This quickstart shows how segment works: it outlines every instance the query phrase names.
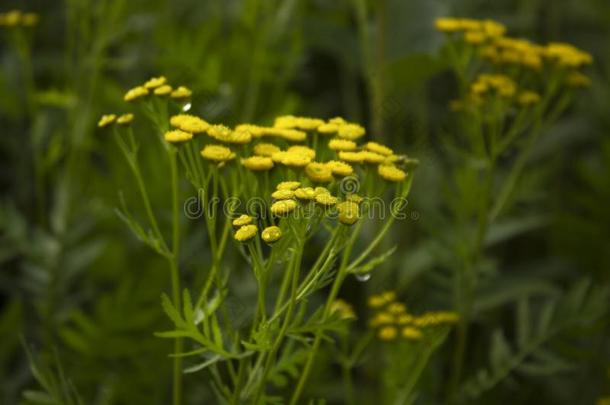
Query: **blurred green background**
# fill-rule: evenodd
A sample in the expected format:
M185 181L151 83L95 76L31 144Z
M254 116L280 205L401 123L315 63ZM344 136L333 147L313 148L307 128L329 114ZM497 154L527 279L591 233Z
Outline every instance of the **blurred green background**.
M308 0L115 0L0 1L0 12L17 9L39 13L39 26L20 35L0 26L0 351L0 404L22 403L22 390L35 386L22 340L42 365L56 365L56 358L87 404L168 404L170 375L169 344L151 333L166 328L168 322L159 309L159 294L170 285L164 262L138 242L114 213L121 193L133 201L128 170L108 136L95 128L99 115L117 111L124 90L160 73L194 89L193 112L210 121L232 125L244 122L269 123L276 115L291 114L328 118L338 115L365 125L372 137L421 160L409 202L409 219L396 225L391 238L401 248L366 284L351 280L341 294L356 306L360 319L355 328L366 329L365 297L384 288L396 288L413 309L451 308L451 294L445 283L452 256L446 249L452 234L447 200L466 199L450 190L451 169L442 138L452 131L449 101L456 96L455 82L438 52L443 37L434 30L434 18L447 15L496 19L507 25L509 33L542 42L568 41L593 54L596 61L587 72L594 82L538 144L510 214L494 227L486 261L492 283L483 283L467 363L467 377L484 365L492 330L499 327L511 331L514 305L520 297L548 297L587 276L596 286L610 283L610 4L607 0ZM570 366L542 375L516 374L469 403L590 404L603 395L610 395L610 327L605 323L551 344L569 360ZM191 223L193 230L185 244L183 273L186 280L209 259L203 230ZM333 369L313 374L310 392L333 403L342 403ZM376 366L371 359L358 368L355 376L361 399L375 399ZM452 343L450 339L421 383L427 387L442 387ZM186 377L188 403L211 403L205 373ZM167 168L157 163L158 150L150 148L143 157L148 177L160 177ZM237 314L251 292L246 286L233 297ZM418 403L440 403L442 396L421 396ZM159 184L152 197L166 195L165 185Z

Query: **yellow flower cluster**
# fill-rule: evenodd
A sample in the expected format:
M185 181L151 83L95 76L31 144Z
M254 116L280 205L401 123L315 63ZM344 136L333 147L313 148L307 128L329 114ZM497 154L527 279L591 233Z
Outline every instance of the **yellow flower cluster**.
M191 90L184 86L180 86L175 89L167 83L167 79L163 76L153 77L148 80L142 85L137 86L127 91L124 96L124 101L129 102L145 97L152 93L153 94L160 97L167 96L176 100L182 100L190 98L192 93Z
M13 27L17 27L21 26L26 27L31 27L37 25L39 18L38 14L34 13L25 13L19 10L12 10L5 13L0 13L0 26Z
M258 227L253 222L255 219L248 215L244 214L233 220L232 224L237 229L234 235L234 239L240 242L248 242L256 236L258 232ZM261 237L267 244L271 245L282 237L281 229L277 226L270 226L261 231Z
M435 25L438 30L448 34L461 33L465 42L482 47L481 54L494 64L500 64L519 65L540 72L546 61L553 65L570 68L578 68L592 63L592 56L570 44L562 43L551 43L545 46L539 45L526 40L505 36L506 32L505 26L495 21L489 20L482 20L451 18L441 18L436 20Z
M368 304L375 312L374 316L370 319L369 325L377 331L377 337L381 340L389 341L396 339L399 335L403 338L409 340L419 340L423 338L425 328L454 324L458 321L458 315L452 312L427 312L420 316L416 316L408 312L405 305L396 301L396 295L392 290L378 294L369 297Z
M498 74L480 74L471 86L471 92L473 96L481 97L490 93L494 93L502 97L509 98L515 94L516 90L516 86L513 80L509 76Z

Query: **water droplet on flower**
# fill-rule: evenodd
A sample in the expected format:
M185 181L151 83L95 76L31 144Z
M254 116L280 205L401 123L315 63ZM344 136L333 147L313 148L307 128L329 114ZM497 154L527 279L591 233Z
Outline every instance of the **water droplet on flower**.
M371 274L369 273L365 273L363 274L358 274L356 275L356 279L361 282L365 282L371 279Z
M187 102L187 103L183 105L182 110L185 112L190 110L192 105L190 102Z

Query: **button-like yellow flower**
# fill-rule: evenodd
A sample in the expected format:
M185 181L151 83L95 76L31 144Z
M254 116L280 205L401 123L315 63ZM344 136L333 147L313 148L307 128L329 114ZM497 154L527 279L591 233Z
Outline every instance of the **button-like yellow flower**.
M236 132L237 131L246 131L250 133L253 138L259 138L267 134L267 132L268 128L260 126L249 124L240 124L235 127Z
M464 33L464 40L468 43L475 45L478 45L484 43L487 38L485 34L483 32L477 31L468 31Z
M357 148L357 144L353 141L345 139L334 138L329 141L328 145L330 149L337 151L352 151L356 149Z
M340 126L336 124L328 123L324 123L317 127L317 132L321 134L327 135L331 135L337 133L339 129Z
M287 166L298 167L305 167L310 163L312 159L308 156L299 153L295 153L284 151L273 153L272 157L273 161L280 163Z
M211 125L199 117L193 115L185 114L180 114L170 117L170 123L172 126L187 132L190 132L194 134L199 134L207 131L210 126Z
M369 325L372 327L376 327L382 325L392 324L396 321L393 315L383 312L379 312L370 320Z
M353 174L354 170L352 166L344 162L333 160L326 163L327 167L331 170L332 174L343 177L348 176Z
M263 156L250 156L252 157L245 158L241 160L242 165L248 169L254 171L262 171L269 170L275 166L271 158Z
M254 153L257 155L263 156L270 157L275 153L282 151L279 147L273 144L269 143L259 143L254 146Z
M134 115L131 113L127 113L119 116L116 121L119 125L128 125L132 123L134 118Z
M148 95L150 91L146 88L142 86L138 86L129 90L128 90L124 96L124 101L129 102Z
M386 146L375 142L369 142L365 145L365 149L369 150L369 151L385 156L389 156L394 154L393 150Z
M386 326L382 328L381 328L378 333L378 338L385 341L390 341L395 339L397 335L397 331L395 327L391 326Z
M293 211L297 206L297 202L293 200L281 200L272 204L270 210L272 214L277 215L285 215Z
M364 199L364 198L356 194L348 194L346 198L347 201L351 201L357 204L360 204Z
M282 233L280 228L277 226L269 226L263 230L261 236L264 241L268 244L271 245L282 237Z
M345 202L338 203L336 207L338 211L338 218L339 222L345 225L352 225L357 222L360 217L359 210L359 206L357 203L350 201L343 201Z
M526 91L528 90L521 92L518 98L518 103L523 106L528 106L536 104L541 101L540 100L540 96L538 93L531 91Z
M294 192L294 196L299 199L302 200L312 200L314 199L316 194L315 193L314 189L310 187L306 187L302 188L297 188Z
M403 304L398 302L394 302L389 305L387 309L389 313L397 314L401 314L406 313L406 306Z
M277 190L295 190L301 186L301 183L297 181L283 181L285 182L280 182L276 187Z
M235 158L235 154L228 148L220 145L206 145L201 152L202 157L208 160L219 162L224 162L229 161Z
M325 206L332 206L338 203L338 198L333 196L329 193L320 193L315 196L315 201L319 204Z
M362 152L340 151L339 154L339 158L344 161L346 162L353 163L363 163L365 158L365 156Z
M292 199L294 196L294 191L287 189L281 189L274 191L271 195L273 199L278 200L285 200Z
M171 86L166 84L153 89L155 90L153 91L155 95L162 96L169 95L172 91L173 90Z
M436 29L442 32L449 33L460 31L462 27L459 20L454 18L438 18L435 22Z
M159 87L163 85L167 82L167 80L164 76L160 76L158 77L154 77L150 79L146 82L144 83L143 87L149 90Z
M321 183L327 183L333 180L332 172L329 166L324 163L317 162L313 162L306 165L305 172L309 179L314 182Z
M351 123L343 125L339 128L338 135L341 139L342 138L350 140L354 140L360 138L365 135L365 130L361 125Z
M340 299L335 299L332 303L330 307L330 312L338 314L340 319L355 319L356 317L355 313L352 306L344 300Z
M405 339L412 340L420 340L423 336L422 332L419 329L412 327L409 326L402 329L401 334Z
M238 228L252 223L253 219L252 217L246 214L242 214L237 218L232 221L233 226Z
M317 188L316 186L314 190L315 194L315 195L324 194L330 194L330 192L328 189L324 187L318 186Z
M237 144L245 144L250 142L252 138L251 133L244 130L233 131L229 128L223 125L213 125L208 128L207 132L209 136L222 142Z
M182 130L177 129L175 130L167 131L164 135L165 142L166 141L170 143L181 143L186 142L192 139L193 138L193 134L189 132L182 131Z
M387 302L383 295L373 295L369 297L368 302L369 307L374 308L379 308L385 305Z
M280 128L265 128L265 135L278 137L291 142L300 142L305 141L306 137L306 133L302 131L294 129Z
M98 122L97 126L100 128L103 128L115 122L116 118L116 114L105 114L107 115L102 115L102 116Z
M315 158L316 154L315 150L312 149L306 146L302 146L298 145L296 146L292 146L287 149L287 152L291 153L298 154L305 156L311 159Z
M403 171L395 166L382 164L378 166L378 174L384 179L391 182L398 182L402 181L406 178L407 174Z
M246 225L239 228L235 233L234 237L237 241L242 242L246 242L250 240L256 236L258 231L258 229L256 225L255 225L249 224L251 225Z
M184 86L179 86L179 87L171 92L170 97L174 99L186 99L191 97L192 93L192 91L188 88Z
M368 163L375 164L383 163L386 157L380 154L366 150L360 152L363 157L364 161L364 162Z

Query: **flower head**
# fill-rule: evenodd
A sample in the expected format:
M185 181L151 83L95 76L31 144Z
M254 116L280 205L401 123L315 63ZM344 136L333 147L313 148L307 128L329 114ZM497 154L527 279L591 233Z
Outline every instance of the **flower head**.
M301 183L297 181L283 181L285 182L280 182L276 187L277 190L295 190L301 186Z
M245 158L241 160L242 165L248 169L254 171L261 171L270 170L274 165L273 161L271 158L263 156L250 156L252 157Z
M397 336L397 330L395 327L391 326L384 326L379 330L378 334L378 338L381 340L387 341L394 340Z
M119 116L116 121L119 125L129 125L132 121L133 123L134 116L135 115L131 113L127 113Z
M247 131L242 129L237 131L233 131L229 128L223 125L211 125L207 130L208 135L213 138L219 141L229 143L238 144L242 144L249 143L252 138L251 134Z
M97 126L100 128L103 128L115 122L116 118L117 118L116 114L105 114L107 115L102 115L102 116L98 122Z
M338 137L350 140L354 140L359 138L365 135L365 130L361 125L349 123L344 125L340 126L338 133Z
M409 340L420 340L423 336L423 335L421 331L422 330L409 326L402 328L401 334L403 337Z
M193 115L185 114L179 114L171 117L170 119L170 123L172 126L187 132L190 132L194 134L204 133L211 125L199 117Z
M242 242L246 242L250 240L255 237L258 231L258 229L256 225L248 224L250 225L245 225L239 228L235 233L234 237L237 241Z
M269 226L263 230L261 236L262 238L266 243L271 245L282 237L282 233L280 228L277 226Z
M219 145L206 145L201 152L202 157L208 160L216 162L224 162L229 161L235 158L235 154L229 148Z
M270 209L272 214L277 215L285 215L293 211L297 206L296 201L292 200L279 200L272 204Z
M325 183L329 182L333 180L332 171L330 167L327 164L318 162L312 162L307 165L305 169L305 173L311 181L321 183Z
M143 86L137 86L127 91L124 96L124 101L129 102L145 96L149 94L149 90Z
M294 192L294 196L299 199L302 200L312 200L314 199L316 194L313 188L309 187L305 187L303 188L297 188Z
M177 129L175 130L167 131L164 135L165 142L166 141L170 143L181 143L186 142L192 139L193 138L193 134L189 132L182 131L182 130Z
M334 138L329 141L328 145L330 149L337 151L352 151L357 149L357 145L356 142L350 140L337 138Z
M395 166L383 164L378 166L378 174L384 179L391 182L398 182L402 181L407 177L407 173L400 169Z
M273 144L269 143L259 143L254 146L254 153L257 155L263 156L270 157L275 153L282 151L279 147Z
M369 142L365 145L365 149L366 149L372 152L385 156L390 156L394 154L393 150L386 146L375 142Z
M326 166L331 170L332 174L343 177L348 176L353 174L354 170L352 166L347 163L340 161L334 160L330 160L332 161L326 162Z
M330 307L330 313L337 313L341 319L355 319L356 317L353 307L348 303L344 300L340 299L335 299L332 303Z
M239 228L240 227L251 224L253 220L254 219L250 216L246 214L242 214L237 218L232 221L232 225Z
M329 193L320 193L315 195L315 201L319 204L325 206L332 206L338 203L338 198L333 196Z
M158 87L154 89L153 93L158 96L163 96L171 94L172 90L173 90L171 86L166 84L163 85Z
M345 225L352 225L357 222L360 217L359 210L359 206L357 203L350 201L344 201L337 204L336 207L338 211L338 218L339 222Z
M143 87L149 90L154 89L163 85L167 82L167 80L164 76L160 76L158 77L154 77L150 79L146 82L144 83Z
M281 189L274 191L271 195L273 199L278 200L285 200L292 199L294 196L294 191L287 189Z
M171 92L170 97L174 99L183 99L190 98L192 94L191 90L184 86L179 86L179 87Z

